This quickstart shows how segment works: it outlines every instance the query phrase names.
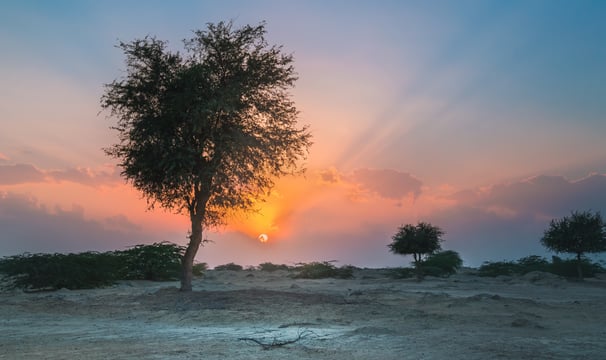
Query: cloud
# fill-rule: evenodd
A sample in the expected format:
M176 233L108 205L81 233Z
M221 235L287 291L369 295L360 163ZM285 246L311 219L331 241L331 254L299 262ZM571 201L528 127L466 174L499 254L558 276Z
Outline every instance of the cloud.
M486 188L461 191L451 197L456 200L455 205L431 214L431 220L446 230L446 245L460 252L465 259L476 266L487 260L512 260L532 254L550 255L540 244L540 240L551 219L558 218L569 215L572 210L588 210L606 212L606 175L593 174L579 180L569 180L561 176L549 176L543 175L505 184L499 184Z
M2 153L0 153L0 162L6 162L10 160L10 158L6 155Z
M39 169L30 164L15 164L11 165L0 165L0 185L14 185L31 183L56 182L71 182L89 186L93 186L114 184L122 181L116 168L109 170L95 170L88 168L77 167L58 170L45 170Z
M76 252L93 250L102 251L121 249L138 244L164 240L160 238L160 234L145 233L123 215L116 215L105 219L97 220L85 219L83 207L75 206L68 210L56 207L52 210L38 202L35 198L12 193L0 193L0 256L12 255L27 252Z
M408 196L415 198L421 194L422 188L422 182L410 174L389 169L356 169L348 179L350 181L360 185L360 186L385 198L398 200Z
M30 183L43 182L47 180L44 173L33 166L29 164L16 164L14 165L0 165L0 185L12 185L26 183Z

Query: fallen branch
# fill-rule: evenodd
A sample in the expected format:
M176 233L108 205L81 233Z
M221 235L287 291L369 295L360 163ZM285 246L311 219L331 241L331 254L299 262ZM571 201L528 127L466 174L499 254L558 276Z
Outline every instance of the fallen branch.
M246 337L247 338L240 338L237 340L244 341L251 341L261 346L263 350L267 350L295 343L303 339L309 335L314 333L310 330L307 330L300 332L296 338L289 340L284 340L280 341L274 338L272 342L265 342L259 339Z

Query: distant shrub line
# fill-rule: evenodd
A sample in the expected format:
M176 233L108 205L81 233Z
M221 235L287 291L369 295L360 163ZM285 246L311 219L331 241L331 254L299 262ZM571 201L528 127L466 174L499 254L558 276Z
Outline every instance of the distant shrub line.
M539 271L546 272L565 277L576 277L578 273L577 264L577 259L562 259L554 255L551 262L540 256L533 255L513 261L485 262L478 270L478 275L488 277L504 276L523 275L535 271ZM606 272L606 269L601 264L590 261L584 257L581 262L582 271L585 277L593 277L597 274Z
M158 281L175 280L179 278L184 247L169 242L163 242L150 245L138 245L123 251L73 253L67 254L24 254L0 258L0 272L9 276L13 287L51 290L63 288L72 289L80 289L100 287L110 285L119 280L149 280ZM194 269L194 274L201 275L206 268L206 264L195 264Z

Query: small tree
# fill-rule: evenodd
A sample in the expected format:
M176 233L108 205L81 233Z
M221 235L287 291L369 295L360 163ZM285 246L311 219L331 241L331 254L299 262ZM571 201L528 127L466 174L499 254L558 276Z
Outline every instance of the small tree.
M577 272L579 279L583 279L582 264L582 258L585 253L596 253L606 251L606 227L600 213L599 212L593 213L587 211L583 212L572 212L571 216L551 220L549 228L545 231L540 243L548 249L557 253L571 253L576 255L577 265Z
M297 79L291 55L284 54L280 46L269 46L265 39L265 24L234 29L231 23L208 24L206 30L195 31L192 39L184 41L185 53L168 51L166 42L150 37L118 45L126 55L126 76L107 85L101 102L118 120L119 143L105 150L108 155L120 160L121 174L143 194L152 209L155 204L188 216L191 222L189 242L182 259L181 290L190 292L194 257L202 242L203 227L221 225L230 213L254 210L259 199L263 199L273 186L275 177L300 172L299 160L306 157L311 138L308 128L297 126L298 112L288 92Z
M407 255L413 255L414 263L417 273L417 277L420 281L423 277L422 264L424 256L432 254L442 249L440 244L443 240L442 237L445 233L438 227L425 222L419 222L416 226L411 224L404 225L399 228L396 234L392 236L393 242L388 245L390 251L396 254Z

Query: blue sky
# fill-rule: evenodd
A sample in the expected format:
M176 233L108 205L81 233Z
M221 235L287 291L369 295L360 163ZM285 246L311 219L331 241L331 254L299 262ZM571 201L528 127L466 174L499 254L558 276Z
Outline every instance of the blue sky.
M386 245L399 224L423 220L442 225L447 233L445 246L459 251L469 265L500 257L513 258L543 251L537 242L550 218L564 216L575 210L604 210L606 151L602 141L606 132L606 2L600 1L130 1L16 1L0 5L0 152L0 220L8 229L0 237L0 255L26 251L75 251L132 245L133 241L167 240L184 243L188 224L172 214L145 211L145 203L121 181L113 163L100 149L118 140L109 128L115 120L100 112L99 100L104 85L123 74L123 56L115 44L149 35L170 41L170 49L181 50L180 41L207 23L233 19L236 26L267 21L268 42L284 45L284 51L294 54L299 80L293 92L302 124L310 124L314 137L306 178L282 181L260 216L237 220L211 234L217 241L203 250L198 258L213 264L236 261L246 264L334 259L366 266L396 265L404 260L386 252ZM267 232L271 242L262 246L254 241L258 232ZM40 226L19 218L29 210ZM550 200L534 199L535 194L549 194ZM79 229L94 233L87 242ZM233 255L234 246L245 250Z

